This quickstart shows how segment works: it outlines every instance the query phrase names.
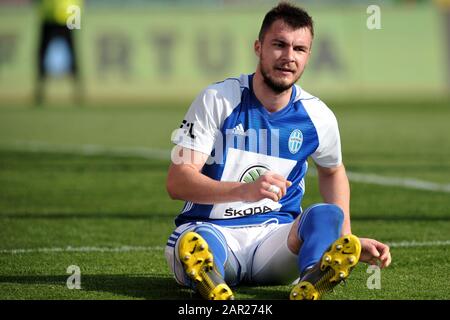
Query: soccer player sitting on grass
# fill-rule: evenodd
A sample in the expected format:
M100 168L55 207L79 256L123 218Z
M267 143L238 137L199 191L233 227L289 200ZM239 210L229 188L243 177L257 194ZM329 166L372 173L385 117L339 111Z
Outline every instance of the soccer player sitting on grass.
M195 289L206 299L235 299L231 287L244 283L256 285L289 284L300 278L290 292L290 299L319 299L341 281L347 278L358 261L389 266L391 259L388 246L373 239L359 238L351 234L349 207L350 192L348 180L342 160L339 131L335 116L322 101L308 93L295 84L302 74L310 56L314 33L312 18L302 9L286 3L281 3L266 14L254 47L259 62L254 74L231 78L207 87L193 102L180 128L175 131L172 140L175 144L167 179L167 191L172 198L187 201L175 221L177 227L168 239L165 255L178 283ZM302 211L301 203L305 190L305 177L308 167L308 156L316 163L320 190L324 203L316 204Z

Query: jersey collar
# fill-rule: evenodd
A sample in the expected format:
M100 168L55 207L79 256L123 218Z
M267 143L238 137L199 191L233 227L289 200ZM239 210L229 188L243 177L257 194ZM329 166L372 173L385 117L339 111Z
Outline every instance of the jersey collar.
M296 96L296 90L297 90L295 85L292 86L292 90L290 99L288 103L285 107L278 111L274 112L269 112L262 104L258 99L254 93L253 88L253 79L254 73L248 76L249 89L251 96L251 101L253 105L257 107L257 108L265 117L272 118L277 118L284 115L285 114L291 109L293 103Z

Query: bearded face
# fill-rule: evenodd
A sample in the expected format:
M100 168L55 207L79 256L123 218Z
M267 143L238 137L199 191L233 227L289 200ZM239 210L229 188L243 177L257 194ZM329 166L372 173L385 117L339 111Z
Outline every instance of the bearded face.
M255 50L260 59L258 68L267 87L271 89L274 93L278 94L290 89L294 83L298 81L304 70L310 55L310 51L312 40L312 35L308 28L293 29L281 20L276 20L265 34L262 42L257 41L255 45Z

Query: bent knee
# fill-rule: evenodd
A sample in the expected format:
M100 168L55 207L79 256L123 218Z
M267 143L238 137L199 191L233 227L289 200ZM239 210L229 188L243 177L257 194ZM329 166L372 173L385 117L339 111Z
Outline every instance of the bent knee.
M340 222L343 220L344 216L343 210L338 206L334 204L329 204L325 203L323 204L319 204L312 207L305 214L305 220L313 220L317 222Z

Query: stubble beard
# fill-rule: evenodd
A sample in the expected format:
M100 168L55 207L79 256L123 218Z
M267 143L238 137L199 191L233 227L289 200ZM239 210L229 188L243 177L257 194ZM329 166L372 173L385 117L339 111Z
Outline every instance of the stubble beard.
M280 94L290 89L299 79L302 73L299 74L293 81L289 83L285 83L284 81L275 79L271 76L270 77L270 72L263 67L262 58L259 63L259 67L265 84L276 94Z

